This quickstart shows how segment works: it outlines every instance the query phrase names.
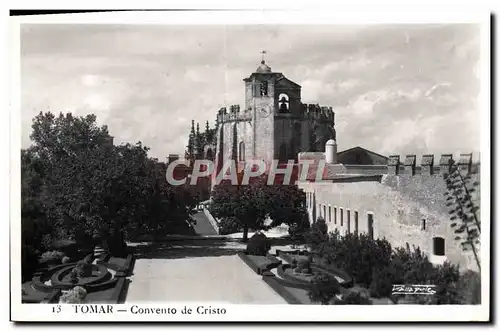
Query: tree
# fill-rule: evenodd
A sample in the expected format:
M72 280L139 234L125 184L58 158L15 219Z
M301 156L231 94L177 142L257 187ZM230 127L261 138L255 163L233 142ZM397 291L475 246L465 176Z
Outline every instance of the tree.
M43 170L43 189L40 195L45 214L54 226L65 231L81 246L86 246L90 249L99 241L114 255L121 255L125 253L125 240L142 233L155 233L171 230L173 224L187 224L191 207L187 193L181 188L174 188L166 182L165 173L158 161L147 157L148 148L139 143L114 146L106 126L98 126L94 114L83 117L74 117L70 114L55 116L51 113L41 114L34 118L32 138L33 142L31 149L34 158L40 163Z
M196 128L195 138L194 143L195 141L195 146L196 156L198 157L202 155L203 153L203 138L201 132L200 134L200 130L199 123L197 123Z
M300 189L295 185L287 185L275 184L273 185L269 185L264 188L267 196L267 203L268 216L272 221L269 227L272 228L286 223L289 227L289 234L293 236L302 236L307 232L310 226L306 205L306 195L304 191ZM264 180L268 180L266 176Z
M21 150L21 209L22 237L23 243L33 246L34 251L50 247L44 247L44 242L43 237L47 235L51 235L54 230L48 219L44 209L43 202L40 197L43 191L44 180L43 175L43 166L39 159L35 157L31 149Z
M240 227L243 228L243 240L245 243L248 239L248 232L250 228L255 230L264 228L264 222L268 213L267 209L268 203L265 191L266 182L264 177L251 178L248 185L241 184L243 175L239 173L237 185L233 185L230 180L225 179L215 186L212 192L212 201L210 210L214 217L229 221L237 222Z
M186 159L188 159L193 160L194 156L195 142L195 131L194 120L192 120L191 125L191 129L188 140L188 144L186 148Z
M327 223L325 221L322 217L318 217L316 221L312 225L307 233L306 232L305 238L308 245L312 251L320 255L323 255L325 246L329 239Z
M475 187L479 185L478 181L471 184L471 175L462 176L459 168L452 159L450 169L450 173L443 176L446 183L447 189L445 193L447 203L446 204L450 209L450 219L452 223L449 225L453 228L456 235L455 240L459 242L464 251L471 250L480 272L481 267L478 247L480 243L480 234L481 230L480 223L480 219L477 214L480 208L476 206L471 195L475 191Z
M286 224L292 227L292 231L302 231L308 228L308 222L307 213L305 205L305 193L295 185L283 185L277 184L271 185L267 185L268 179L268 175L262 175L258 177L250 177L248 185L241 184L245 173L241 172L238 175L238 185L232 185L230 180L222 180L220 184L216 185L212 193L212 198L211 211L213 215L226 223L230 221L235 222L243 229L243 239L245 242L248 238L248 229L264 230L278 226L282 224ZM267 226L263 223L267 218L271 218L271 223Z

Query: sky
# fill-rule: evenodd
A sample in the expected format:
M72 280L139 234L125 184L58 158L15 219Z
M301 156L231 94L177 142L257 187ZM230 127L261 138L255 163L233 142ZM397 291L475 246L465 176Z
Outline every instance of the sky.
M445 25L279 25L209 25L203 26L79 24L24 24L21 28L21 73L22 147L29 147L32 118L41 111L72 113L78 115L96 113L99 123L107 125L116 143L140 141L151 149L149 155L164 160L169 153L184 154L192 119L199 121L202 130L207 120L213 125L219 108L233 104L244 104L244 79L254 72L261 59L261 50L267 50L266 62L273 69L302 86L302 102L333 106L339 151L358 146L386 155L461 153L473 152L476 158L480 149L479 68L480 46L480 29L478 25L465 24Z

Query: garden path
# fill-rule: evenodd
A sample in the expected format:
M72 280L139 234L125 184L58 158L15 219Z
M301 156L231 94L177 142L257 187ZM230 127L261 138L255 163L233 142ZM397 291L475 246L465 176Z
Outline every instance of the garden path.
M285 300L277 294L235 254L231 247L219 247L219 251L215 251L213 246L203 247L203 243L194 243L191 247L182 242L177 246L170 246L159 255L155 254L153 258L147 258L147 254L137 259L127 296L126 303L144 302L188 301L209 302L220 302L238 304L286 304ZM169 252L175 252L177 247L178 252L169 257ZM191 248L193 254L189 254Z

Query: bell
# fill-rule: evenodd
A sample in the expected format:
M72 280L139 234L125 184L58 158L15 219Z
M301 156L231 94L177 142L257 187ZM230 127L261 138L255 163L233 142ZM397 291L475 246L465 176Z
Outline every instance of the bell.
M282 96L280 100L278 101L281 103L285 103L289 101L284 97L286 96Z

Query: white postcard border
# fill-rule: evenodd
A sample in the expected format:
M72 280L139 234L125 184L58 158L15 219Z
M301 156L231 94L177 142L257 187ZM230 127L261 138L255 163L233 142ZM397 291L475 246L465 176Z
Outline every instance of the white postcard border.
M213 303L213 306L225 307L228 312L224 315L185 315L177 314L172 316L154 315L110 315L102 314L92 315L75 313L65 307L61 313L51 313L53 305L21 304L21 283L13 280L20 279L20 198L20 147L21 130L20 109L20 79L19 26L23 23L75 23L180 24L322 24L411 23L481 23L483 27L481 37L482 41L481 58L481 152L481 181L486 184L490 182L490 65L489 61L490 47L490 15L476 6L470 7L462 11L449 12L449 5L443 6L437 4L429 11L421 10L411 11L411 6L405 11L368 11L374 6L368 5L360 13L358 1L355 8L347 5L335 10L334 14L330 11L289 11L283 12L269 11L225 12L168 12L102 13L13 18L10 19L10 36L9 55L11 108L10 113L11 138L10 142L11 172L10 202L11 278L11 316L14 321L276 321L458 321L484 321L489 319L490 267L488 263L483 263L482 282L482 304L475 306L424 306L402 305L374 306L351 306L275 305L256 306ZM481 253L482 261L490 261L490 223L485 221L482 234ZM483 219L490 220L490 187L484 184L481 188L481 215ZM154 304L150 307L180 307L186 305L190 307L207 306L211 303L180 303Z

